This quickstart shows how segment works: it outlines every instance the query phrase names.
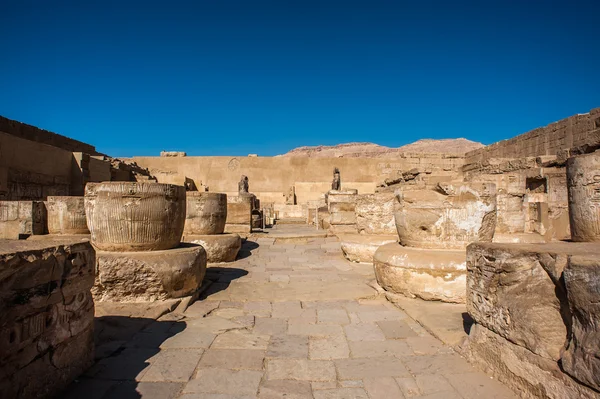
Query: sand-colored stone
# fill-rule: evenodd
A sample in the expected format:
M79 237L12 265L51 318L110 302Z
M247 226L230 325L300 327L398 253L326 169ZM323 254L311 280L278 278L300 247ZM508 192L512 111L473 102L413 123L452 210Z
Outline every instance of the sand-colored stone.
M567 330L561 314L561 307L567 302L563 284L558 281L567 262L568 251L576 249L569 245L515 244L473 243L467 249L468 280L467 285L467 308L470 315L478 323L520 346L524 347L540 356L557 361L566 342Z
M207 262L210 263L231 262L235 260L242 244L241 237L235 233L230 233L226 234L204 235L184 235L182 241L200 245L205 249L207 256Z
M600 346L600 332L598 322L600 318L600 309L598 305L600 301L600 255L597 250L594 255L575 255L570 257L567 266L564 271L564 278L569 304L569 308L572 315L572 337L566 349L561 358L561 363L565 371L573 377L591 387L600 391L600 358L597 353Z
M405 247L395 243L390 243L382 246L376 251L373 260L376 278L378 282L385 290L411 297L416 297L427 300L438 300L448 302L461 303L465 302L466 262L466 256L464 250L432 249L424 249Z
M598 345L597 312L593 304L597 302L597 266L600 262L600 250L596 244L559 242L550 244L513 244L473 243L468 248L467 310L475 321L461 351L472 360L492 370L497 376L526 397L556 398L573 397L593 398L598 396L588 386L596 389L598 364L596 353Z
M206 252L201 245L185 244L180 247L168 250L158 251L130 252L111 252L97 250L96 280L92 292L96 301L130 302L142 302L177 298L192 294L200 287L206 271Z
M379 193L375 194L368 194L358 195L356 202L355 208L357 229L360 234L374 234L393 235L397 234L394 217L395 198L393 193Z
M49 234L91 234L87 226L86 216L83 196L49 196L46 203L48 222L48 230Z
M0 201L0 239L17 239L33 235L43 235L47 230L47 213L45 205L42 201Z
M90 183L86 186L85 203L87 218L87 223L91 233L91 240L93 245L101 251L148 251L165 250L173 248L179 245L185 223L186 195L184 187L170 184L119 182L107 182L103 183Z
M224 232L227 215L227 195L220 193L202 192L188 191L186 194L186 219L184 229L184 235L200 235L221 234Z
M372 263L374 254L381 245L392 243L397 243L397 235L377 235L355 234L343 234L339 235L341 245L341 248L346 259L353 262L368 263Z
M0 392L3 399L53 397L92 364L94 357L93 326L94 320L94 305L90 292L94 279L94 252L89 242L75 243L56 241L21 241L3 242L0 248L0 321L0 376Z
M567 162L567 186L569 194L568 200L569 208L571 235L572 240L580 242L595 241L600 241L600 153L596 152L594 153L570 158Z
M225 232L230 233L250 233L252 228L252 212L256 198L254 195L246 193L239 193L239 195L227 195L227 215L225 228Z
M494 233L496 220L496 207L495 184L464 184L460 183L455 185L447 184L440 184L434 189L412 190L402 190L397 197L399 205L395 215L396 226L402 245L411 247L426 248L464 249L470 242L479 241L491 241Z

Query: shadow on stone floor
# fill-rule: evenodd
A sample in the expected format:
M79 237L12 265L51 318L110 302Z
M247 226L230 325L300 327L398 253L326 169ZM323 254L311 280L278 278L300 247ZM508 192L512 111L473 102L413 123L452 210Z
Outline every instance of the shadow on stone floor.
M474 323L474 321L470 315L466 312L463 312L462 314L463 324L463 328L466 334L469 335L470 331L471 328Z
M247 240L242 243L242 247L238 253L236 260L244 259L250 257L255 249L259 248L260 245L253 241Z
M232 281L247 275L248 271L238 268L214 266L208 266L205 278L213 283L200 295L200 300L204 300L210 296L227 289Z
M150 390L173 389L179 388L169 384L143 381L143 377L150 367L150 359L156 356L161 350L161 344L186 328L186 323L181 321L158 321L152 318L117 316L104 316L95 318L95 346L100 349L96 354L95 363L68 387L63 393L55 398L74 399L82 398L89 399L111 399L140 398Z

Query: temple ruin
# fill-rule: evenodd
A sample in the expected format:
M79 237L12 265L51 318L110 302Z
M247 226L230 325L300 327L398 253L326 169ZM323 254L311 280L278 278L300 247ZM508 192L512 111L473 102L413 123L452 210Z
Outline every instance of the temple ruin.
M158 398L227 397L369 398L394 397L600 398L600 111L599 107L500 142L464 153L393 153L389 157L217 156L195 157L179 151L163 151L160 156L119 159L98 152L94 146L6 118L0 118L0 329L0 398L79 398L93 391L97 398L129 396Z

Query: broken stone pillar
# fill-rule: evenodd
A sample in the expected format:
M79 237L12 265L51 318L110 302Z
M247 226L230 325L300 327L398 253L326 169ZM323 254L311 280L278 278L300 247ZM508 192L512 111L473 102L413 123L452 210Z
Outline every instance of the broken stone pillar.
M597 301L600 285L598 275L600 260L600 247L592 243L557 242L545 244L506 244L481 242L469 245L467 249L467 310L475 322L466 341L462 344L461 351L468 359L493 372L498 378L523 397L548 398L597 398L600 385L600 362L597 355L599 345Z
M329 229L332 234L349 233L357 233L355 208L356 204L356 199L359 191L355 189L347 189L342 191L338 190L330 190L327 195L327 203L329 215Z
M48 232L52 235L85 234L89 234L90 232L87 225L84 202L84 196L49 196L46 205L48 217Z
M3 243L0 252L0 362L0 397L7 399L32 399L54 397L72 381L94 363L94 304L90 291L94 281L94 251L89 242L68 243L63 240L51 241L13 241Z
M106 183L91 183L86 186L85 205L88 225L91 232L91 242L97 250L97 272L96 281L92 291L96 301L141 302L181 297L194 294L200 286L206 270L206 252L201 245L189 244L180 245L186 217L186 196L185 187L175 185L146 182L108 182Z
M571 238L573 241L582 242L600 241L600 154L596 152L589 154L570 158L567 162L567 179L569 212L570 220Z
M241 239L239 235L234 233L224 233L227 217L227 195L220 193L198 192L187 192L187 210L183 241L200 245L206 250L208 263L230 262L234 261L241 247Z
M251 233L252 223L252 210L254 209L255 197L253 194L241 193L237 196L227 196L227 216L225 228L225 231L229 233Z
M44 202L40 201L0 201L0 239L23 239L33 235L42 235L47 233L47 212Z
M184 234L198 234L202 235L221 234L224 232L227 215L227 195L221 193L199 192L187 192L186 201L186 216L184 230Z
M355 215L356 219L357 233L339 235L342 251L346 259L353 262L366 263L372 263L374 254L381 245L398 242L398 238L395 226L394 217L394 207L395 201L394 194L390 192L373 194L357 195L355 203Z
M397 196L398 203L395 218L400 244L387 244L380 247L374 255L374 266L377 280L382 287L389 291L427 300L436 300L459 303L465 302L466 246L471 242L492 240L496 221L496 207L495 184L475 184L457 183L456 185L438 184L435 189L409 189L400 191Z
M85 195L85 204L88 226L90 230L92 243L97 248L104 251L145 251L170 249L179 245L185 224L186 194L184 187L169 184L126 182L105 182L103 183L87 183Z

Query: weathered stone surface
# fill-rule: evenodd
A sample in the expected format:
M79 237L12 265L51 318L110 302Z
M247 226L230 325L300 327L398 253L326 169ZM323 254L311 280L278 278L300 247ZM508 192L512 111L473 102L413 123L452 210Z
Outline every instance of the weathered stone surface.
M83 196L49 196L46 204L48 221L48 230L49 234L90 234L87 224Z
M395 215L396 226L402 245L411 247L428 248L464 249L470 242L479 241L492 241L496 222L496 197L494 184L465 184L461 183L456 185L441 184L434 190L429 189L417 190L402 190L397 197L399 205Z
M241 193L237 196L227 196L227 215L225 228L225 232L232 233L247 233L251 232L252 220L252 210L254 207L255 195Z
M182 241L201 245L205 250L207 254L207 262L210 263L231 262L235 260L239 251L241 248L241 237L237 234L231 233L229 234L201 235L184 235Z
M376 278L379 284L388 291L399 293L411 297L417 297L427 300L438 300L446 302L465 303L466 262L464 250L439 250L404 247L395 243L382 245L375 253L373 260Z
M467 248L467 310L476 322L518 345L522 346L542 357L558 360L567 340L567 330L560 311L566 311L566 297L563 284L559 280L567 261L568 251L576 249L571 245L564 243L548 244L512 244L474 243Z
M467 310L476 322L472 327L468 339L463 346L463 352L472 360L490 369L513 388L522 392L523 397L562 398L567 397L597 398L599 394L584 385L597 389L599 364L597 353L599 339L597 326L598 272L600 261L600 249L595 243L575 243L562 242L547 244L507 244L475 243L468 246Z
M250 225L251 221L251 212L253 208L254 201L256 197L251 194L241 194L237 196L227 196L227 213L226 224L246 224Z
M459 350L469 361L485 371L493 373L495 377L509 388L518 393L521 398L535 399L539 398L550 399L578 398L589 399L598 399L598 393L576 381L563 372L556 361L540 356L521 346L517 345L475 322L471 327L468 338Z
M45 204L41 201L0 201L0 239L17 239L32 235L40 235L45 233L47 229L47 214Z
M206 271L206 252L201 245L186 244L177 248L161 251L133 252L119 252L97 251L96 279L92 292L96 301L130 302L141 302L183 297L191 294L200 287Z
M220 234L224 232L227 215L227 195L222 193L200 192L188 191L186 194L186 217L184 231L184 235L201 235Z
M41 398L55 395L93 363L94 356L93 337L94 306L90 292L94 277L94 251L89 243L70 243L63 241L19 241L2 243L0 250L0 376L0 397L5 398Z
M600 347L600 254L593 255L579 255L571 256L564 272L564 277L570 309L572 316L572 335L566 351L562 355L561 362L565 371L576 379L595 389L600 391L600 356L598 351Z
M393 193L380 193L376 194L357 195L355 208L357 228L358 232L362 234L376 234L393 235L397 234L394 217L394 209L395 199Z
M91 233L91 240L93 245L101 251L134 251L165 250L173 248L179 245L185 223L186 195L184 187L170 184L118 182L87 183L85 194L85 205L87 217L87 223Z
M341 248L346 258L350 261L354 262L369 263L373 263L373 257L378 248L382 245L390 243L397 243L397 235L377 235L355 234L343 234L339 236L341 244Z
M568 198L571 233L572 240L580 242L589 241L600 241L600 153L597 152L572 158L567 161L567 185L569 194Z

